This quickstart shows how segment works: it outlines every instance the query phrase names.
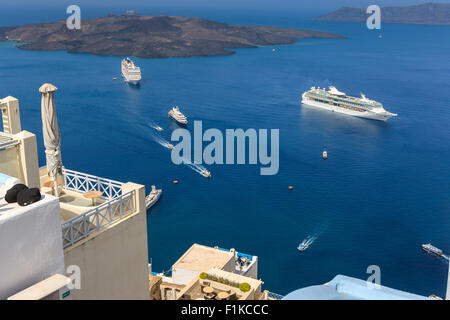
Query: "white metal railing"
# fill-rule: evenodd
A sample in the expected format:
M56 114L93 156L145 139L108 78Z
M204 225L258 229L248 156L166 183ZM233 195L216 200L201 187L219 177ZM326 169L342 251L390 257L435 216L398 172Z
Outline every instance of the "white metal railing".
M63 247L65 248L72 245L78 241L87 237L91 234L104 228L114 222L131 213L135 212L136 208L136 194L134 189L126 193L104 203L88 211L70 219L62 223Z
M280 300L285 296L276 293L270 292L268 292L268 297L273 299Z
M15 146L15 145L19 144L19 141L14 139L12 135L4 132L0 132L0 150L2 150L11 146Z
M122 195L122 187L123 183L116 181L87 174L67 169L63 168L64 182L64 188L72 191L84 193L90 191L100 191L103 193L102 198L108 200L114 199Z

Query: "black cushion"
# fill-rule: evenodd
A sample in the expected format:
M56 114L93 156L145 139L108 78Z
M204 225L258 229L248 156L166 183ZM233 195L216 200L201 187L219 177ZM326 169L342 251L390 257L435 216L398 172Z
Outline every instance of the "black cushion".
M32 188L28 189L24 189L19 192L17 196L17 201L20 206L26 206L35 202L39 201L41 198L41 194L38 188Z
M12 203L17 202L17 196L19 192L29 188L25 185L23 184L17 184L12 187L12 188L8 190L5 196L5 200L9 203Z

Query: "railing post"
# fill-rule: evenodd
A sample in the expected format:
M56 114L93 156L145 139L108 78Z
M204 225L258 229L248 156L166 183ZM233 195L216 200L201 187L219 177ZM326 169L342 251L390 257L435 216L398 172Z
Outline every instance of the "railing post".
M131 183L133 182L128 182L122 185L122 194L124 194L130 191L134 190L134 193L131 200L134 208L137 212L146 212L145 205L145 186L139 184Z

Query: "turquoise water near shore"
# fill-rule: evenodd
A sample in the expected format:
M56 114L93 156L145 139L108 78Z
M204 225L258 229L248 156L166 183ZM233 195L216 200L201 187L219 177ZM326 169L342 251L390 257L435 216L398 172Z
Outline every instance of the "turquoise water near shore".
M423 252L419 245L429 242L450 253L450 169L448 160L450 156L450 27L383 24L381 40L378 31L368 31L363 24L313 22L292 15L264 16L212 12L203 13L203 17L236 24L266 24L329 31L348 36L351 40L303 39L292 45L239 50L233 56L200 58L134 59L144 72L141 88L130 87L120 80L120 57L100 57L87 54L70 54L63 52L40 52L19 50L8 43L0 43L0 97L11 95L19 98L23 128L37 134L40 165L45 164L41 130L39 85L47 81L59 87L56 96L58 117L62 133L62 159L67 168L123 181L133 181L144 184L148 190L153 183L164 189L161 200L148 215L149 253L155 271L167 270L192 243L220 246L259 256L259 274L268 290L284 294L301 287L327 282L338 273L366 279L368 265L380 265L382 284L424 295L435 294L444 297L449 263ZM259 166L243 165L208 165L213 177L209 180L183 165L175 166L170 162L170 152L152 140L152 121L163 127L162 136L169 141L171 131L177 127L166 116L171 104L178 104L190 120L203 120L203 128L280 128L280 172L275 176L259 176ZM349 117L304 107L300 103L301 93L314 85L323 87L333 85L352 96L364 92L368 97L382 102L387 110L399 115L385 123ZM309 249L300 254L295 248L307 235L320 234ZM322 161L322 150L328 150L328 161ZM171 184L174 179L181 181L178 185Z

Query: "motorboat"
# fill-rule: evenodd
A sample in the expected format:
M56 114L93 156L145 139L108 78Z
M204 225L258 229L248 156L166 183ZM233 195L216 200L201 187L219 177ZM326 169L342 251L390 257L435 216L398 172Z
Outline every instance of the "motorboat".
M301 242L297 248L299 251L303 251L307 249L309 246L309 245L305 239L302 243Z
M205 170L202 171L202 175L207 178L211 178L211 174L210 171L209 171L205 169Z

